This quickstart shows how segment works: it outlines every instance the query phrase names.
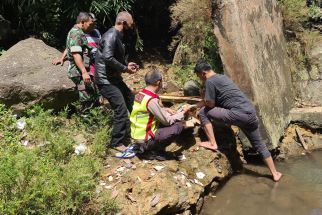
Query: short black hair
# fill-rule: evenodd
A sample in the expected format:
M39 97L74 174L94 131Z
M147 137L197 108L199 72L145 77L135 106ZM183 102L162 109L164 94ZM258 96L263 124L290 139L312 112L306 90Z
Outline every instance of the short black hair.
M77 15L76 24L78 24L82 22L82 21L85 22L90 21L88 20L92 18L91 17L89 13L85 12L80 12L78 16Z
M158 69L154 68L152 70L148 71L145 75L145 79L146 85L152 85L156 83L158 81L162 80L162 75L160 71Z
M194 68L194 73L200 73L200 72L212 70L212 68L210 64L205 60L203 59L199 59L196 64Z

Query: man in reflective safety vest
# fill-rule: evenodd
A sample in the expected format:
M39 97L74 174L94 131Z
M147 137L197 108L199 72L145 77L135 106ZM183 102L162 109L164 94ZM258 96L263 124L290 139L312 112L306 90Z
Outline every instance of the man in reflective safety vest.
M184 119L184 115L188 112L188 108L184 108L181 112L176 112L168 108L163 107L157 93L162 87L162 76L159 70L154 69L146 73L145 77L146 87L136 95L130 118L131 124L131 137L136 143L140 143L141 147L144 151L151 150L156 150L164 148L169 144L183 131L184 127L182 120Z

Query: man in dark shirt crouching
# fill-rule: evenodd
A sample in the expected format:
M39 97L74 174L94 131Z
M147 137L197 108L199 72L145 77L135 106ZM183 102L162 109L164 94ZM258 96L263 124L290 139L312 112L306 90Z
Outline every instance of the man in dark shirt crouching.
M201 60L195 66L194 71L199 78L205 83L205 93L204 100L197 105L201 108L199 114L201 123L208 138L208 141L202 143L199 145L214 150L218 149L214 134L213 127L211 120L221 122L226 124L238 126L245 134L250 141L252 145L262 156L264 161L271 172L274 181L278 181L282 176L282 174L276 170L272 157L266 146L263 142L259 130L259 123L254 106L251 103L244 93L234 84L232 80L225 75L218 74L213 71L211 65L205 61Z

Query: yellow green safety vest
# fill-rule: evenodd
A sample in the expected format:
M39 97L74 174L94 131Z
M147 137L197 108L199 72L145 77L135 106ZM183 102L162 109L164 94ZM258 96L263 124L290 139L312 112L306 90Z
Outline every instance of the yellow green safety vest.
M157 121L153 114L150 113L147 107L150 100L154 98L158 98L159 99L158 95L145 89L144 89L138 93L135 97L133 108L133 109L130 116L131 126L131 137L135 140L143 140L147 141L149 137L149 136L153 138L155 137L158 122Z

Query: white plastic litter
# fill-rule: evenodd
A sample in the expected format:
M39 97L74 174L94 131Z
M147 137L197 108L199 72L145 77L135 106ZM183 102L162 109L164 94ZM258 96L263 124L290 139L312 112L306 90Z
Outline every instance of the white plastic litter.
M122 167L117 168L117 170L115 171L119 172L123 172L125 169L126 168L122 166Z
M107 189L112 189L114 187L110 185L106 185L108 186L104 186L106 190Z
M27 146L29 142L28 140L24 140L23 142L22 140L22 145L25 146Z
M26 124L26 123L22 118L20 121L19 119L16 123L16 126L19 130L23 130L25 128Z
M108 179L109 182L112 182L113 180L113 176L109 176Z
M153 168L157 171L161 171L164 167L165 166L156 166Z
M101 187L97 187L95 191L97 194L101 193L102 192L102 188Z
M180 161L185 160L186 160L186 159L185 155L182 155L178 156L178 157Z
M105 186L107 184L104 182L100 182L100 184L99 182L100 186Z
M83 144L80 144L76 146L75 149L75 153L78 155L84 154L86 150L87 147Z
M205 176L206 175L202 172L197 172L196 175L198 179L203 179Z

